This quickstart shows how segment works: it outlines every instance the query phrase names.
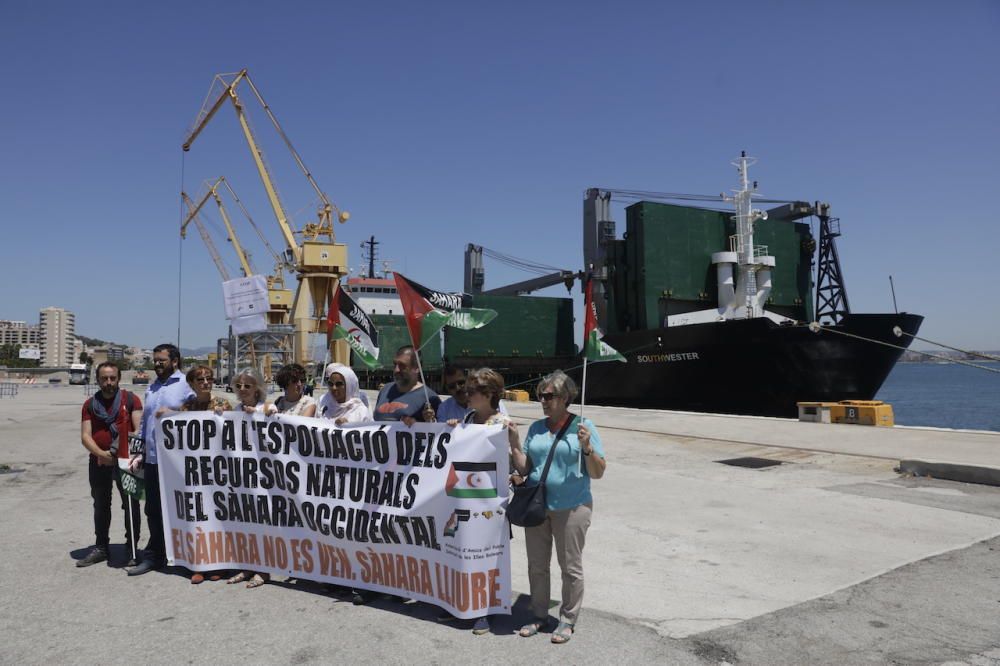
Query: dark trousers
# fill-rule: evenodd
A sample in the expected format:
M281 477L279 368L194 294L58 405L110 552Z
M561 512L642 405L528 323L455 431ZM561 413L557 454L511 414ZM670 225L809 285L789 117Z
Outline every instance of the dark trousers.
M95 542L98 547L108 548L109 542L109 533L111 521L112 487L117 487L125 522L126 544L134 544L138 541L141 529L141 518L139 502L124 492L118 472L117 466L100 466L92 455L89 461L89 478L94 514ZM131 526L125 511L131 510Z
M158 465L146 463L144 467L145 495L145 510L150 536L148 544L145 550L145 558L160 563L165 563L165 548L158 473Z

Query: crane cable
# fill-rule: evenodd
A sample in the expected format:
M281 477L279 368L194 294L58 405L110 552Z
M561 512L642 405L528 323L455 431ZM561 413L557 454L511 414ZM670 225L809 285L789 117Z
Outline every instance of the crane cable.
M182 301L183 249L183 237L178 237L178 259L177 316L177 340L176 344L179 351L181 342L181 323ZM184 192L185 180L185 154L182 150L182 155L180 173L180 178L181 192ZM185 203L182 198L179 206L180 210L179 219L182 226L185 218Z
M565 269L522 259L492 250L483 246L479 246L484 254L489 257L514 268L540 275L556 272L570 272Z
M678 200L683 201L717 202L721 203L725 202L725 195L707 195L657 192L616 188L597 188L615 196L632 200L643 200L666 201ZM784 204L795 203L800 200L777 199L758 197L752 198L756 202L774 204Z

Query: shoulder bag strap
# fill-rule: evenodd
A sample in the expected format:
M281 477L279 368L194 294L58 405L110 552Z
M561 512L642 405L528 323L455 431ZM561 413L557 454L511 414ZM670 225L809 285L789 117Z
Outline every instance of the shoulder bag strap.
M544 483L551 465L558 442L563 437L570 427L576 420L576 416L569 413L569 417L557 434L554 440L538 483Z

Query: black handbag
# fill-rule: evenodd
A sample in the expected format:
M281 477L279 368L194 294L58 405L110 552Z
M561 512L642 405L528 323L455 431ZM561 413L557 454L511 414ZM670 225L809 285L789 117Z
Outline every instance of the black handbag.
M544 522L547 513L546 490L546 479L559 441L565 434L576 418L572 413L556 436L550 450L538 484L532 486L522 485L513 487L506 514L508 520L511 524L523 527L534 527L540 525Z

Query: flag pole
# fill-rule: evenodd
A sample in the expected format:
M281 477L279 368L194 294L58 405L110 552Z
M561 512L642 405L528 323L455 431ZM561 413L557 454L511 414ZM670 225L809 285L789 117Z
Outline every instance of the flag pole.
M585 353L584 357L583 366L582 382L581 391L581 401L580 414L581 420L584 415L585 399L585 395L587 379L587 357Z
M134 503L138 501L129 493L126 493L127 499L126 517L128 525L131 555L133 560L137 559L136 544L138 536L135 532L132 517ZM121 471L120 467L118 471L119 477L119 484L120 482Z
M414 351L418 364L418 368L420 372L421 383L423 384L425 396L425 404L429 404L429 395L426 382L420 361L419 350L425 346L439 334L443 335L443 327L433 335L419 347L414 346Z
M421 382L424 390L425 398L425 405L429 404L429 395L425 378L420 359L419 349L414 347L414 355L417 361Z

